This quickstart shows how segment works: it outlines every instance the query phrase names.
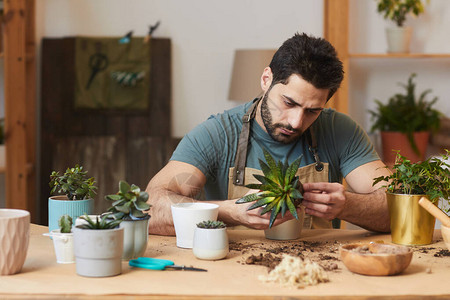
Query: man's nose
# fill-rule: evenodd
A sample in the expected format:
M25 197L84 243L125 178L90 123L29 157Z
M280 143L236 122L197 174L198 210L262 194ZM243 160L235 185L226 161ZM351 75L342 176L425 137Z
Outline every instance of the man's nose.
M304 117L304 113L303 110L298 110L293 112L292 112L290 116L289 121L290 126L294 129L300 129L302 125Z

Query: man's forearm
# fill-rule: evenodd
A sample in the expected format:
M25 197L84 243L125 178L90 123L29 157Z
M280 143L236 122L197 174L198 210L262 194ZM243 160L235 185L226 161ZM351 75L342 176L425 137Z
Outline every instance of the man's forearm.
M379 232L390 232L390 219L386 197L384 189L379 189L374 192L367 194L361 194L350 192L344 192L347 199L345 206L339 218L345 221L352 223L368 230Z

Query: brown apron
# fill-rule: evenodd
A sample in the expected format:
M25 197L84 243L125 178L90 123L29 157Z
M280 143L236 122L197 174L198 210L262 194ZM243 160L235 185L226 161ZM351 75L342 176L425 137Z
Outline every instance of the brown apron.
M261 170L245 167L247 154L247 149L250 131L250 122L254 117L256 113L256 108L261 99L254 102L243 118L243 126L240 134L235 161L235 166L229 169L228 199L234 199L242 197L250 190L244 186L251 183L260 183L252 174L263 174ZM313 131L309 129L306 133L308 137L309 148L314 157L315 163L299 168L296 174L301 182L328 182L329 164L320 162L317 150L317 144ZM332 228L331 221L306 214L303 228Z

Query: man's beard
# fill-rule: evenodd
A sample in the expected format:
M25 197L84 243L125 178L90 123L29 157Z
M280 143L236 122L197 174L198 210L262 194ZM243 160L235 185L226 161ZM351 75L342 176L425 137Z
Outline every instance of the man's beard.
M289 124L285 125L280 123L273 123L272 114L268 106L268 90L263 97L261 105L261 116L266 130L273 140L286 144L288 144L296 140L300 137L302 133L299 129L295 129ZM276 128L283 128L287 130L297 133L289 136L282 133L276 133ZM273 111L277 108L275 107L272 111Z

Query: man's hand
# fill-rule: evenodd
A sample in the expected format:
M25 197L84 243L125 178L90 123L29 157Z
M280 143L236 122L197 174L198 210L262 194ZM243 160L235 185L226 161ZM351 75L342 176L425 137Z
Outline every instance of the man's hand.
M339 216L343 210L346 202L346 197L344 193L345 190L342 184L336 183L319 182L321 183L304 183L303 186L304 191L303 196L304 198L302 203L305 207L305 213L326 219L331 220Z
M271 213L269 212L263 215L260 214L263 210L263 207L251 210L247 210L254 202L242 204L235 204L236 199L232 200L233 202L234 208L234 212L235 222L237 223L253 229L269 229L270 217ZM281 214L276 218L272 226L272 227L278 225L294 218L291 213L287 211L283 219L281 216ZM258 192L258 190L251 190L245 195L252 194ZM296 209L299 215L301 212L300 208Z

